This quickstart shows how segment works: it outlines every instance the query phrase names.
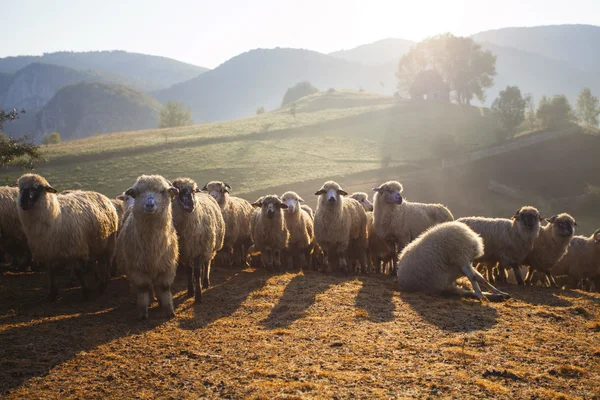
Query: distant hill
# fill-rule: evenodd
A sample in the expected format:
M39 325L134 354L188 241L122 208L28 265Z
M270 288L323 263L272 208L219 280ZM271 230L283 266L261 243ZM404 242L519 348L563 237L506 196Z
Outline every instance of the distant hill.
M63 141L87 137L99 133L147 129L156 127L160 108L159 104L149 96L124 86L101 83L80 83L67 86L58 91L38 115L38 135L58 130Z
M278 109L286 89L301 81L308 81L321 90L326 90L332 87L336 89L363 89L367 91L391 94L395 86L395 77L391 71L347 61L309 50L282 48L274 49L256 49L234 57L216 68L188 81L175 85L168 89L151 93L162 103L172 100L182 102L192 110L193 118L196 122L232 119L254 115L257 108L263 105L267 110Z
M331 56L349 61L362 63L366 65L379 65L392 62L397 63L401 55L409 51L410 47L416 43L409 40L391 38L376 41L372 43L359 46L351 49L336 51L328 54Z
M478 33L472 36L476 41L485 42L491 42L501 46L510 47L524 51L536 53L551 59L560 60L569 63L573 66L583 70L592 71L597 71L600 66L600 26L586 25L552 25L549 26L505 28Z
M41 56L20 56L0 58L0 72L14 73L32 63L42 63L59 65L82 71L95 71L104 75L111 76L113 81L123 80L130 85L146 91L166 88L174 84L188 80L206 71L206 68L185 63L164 57L121 51L92 51L90 52L66 52L46 53Z

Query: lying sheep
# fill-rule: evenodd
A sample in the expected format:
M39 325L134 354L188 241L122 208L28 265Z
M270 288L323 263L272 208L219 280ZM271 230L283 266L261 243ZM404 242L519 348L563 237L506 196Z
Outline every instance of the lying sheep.
M252 245L250 227L253 209L249 202L243 199L236 197L230 195L231 186L226 183L218 181L211 181L204 186L201 190L207 192L216 200L220 207L226 227L223 249L225 256L225 262L231 265L234 262L238 262L247 267L246 258L248 248ZM233 260L231 255L233 251Z
M459 222L446 222L432 227L404 248L400 255L398 266L397 275L400 291L434 293L467 297L473 297L478 299L501 300L508 299L509 295L493 287L472 265L473 260L484 255L484 244L482 238L467 226ZM456 280L465 275L471 283L473 290L462 289L456 286ZM491 294L481 292L480 285L490 290Z
M569 285L572 287L578 287L587 280L593 284L591 290L593 291L594 282L600 275L600 229L597 229L590 237L578 236L573 237L568 248L567 252L561 260L553 267L551 272L555 276L562 276L567 275L569 278Z
M352 247L363 271L367 271L367 254L368 242L366 226L367 220L366 214L359 202L351 198L346 198L347 194L336 182L328 181L315 193L319 198L314 222L316 239L324 254L323 263L324 269L329 270L328 264L335 253L339 261L339 268L344 272L348 273L348 263L354 263L354 259L348 259L348 248Z
M534 243L533 248L524 260L523 265L530 266L525 281L528 286L532 284L535 271L544 273L549 286L558 287L551 273L552 268L566 253L574 234L576 223L573 217L568 214L564 213L563 214L555 215L545 221L549 222L545 227L541 228L538 236Z
M444 206L440 204L430 204L416 203L405 201L402 196L403 188L398 181L390 181L372 190L376 193L374 197L374 227L376 234L388 244L390 251L390 257L393 265L392 274L396 269L397 265L396 248L400 251L405 246L433 225L454 220L452 213Z
M20 269L24 269L31 264L31 253L27 243L27 239L19 218L17 206L19 191L18 187L0 187L0 247L6 254L10 256L12 264Z
M277 195L268 195L260 198L251 205L258 208L253 212L251 231L255 251L260 252L267 269L281 271L281 254L288 245L289 233L285 225L284 218L282 210L288 208L287 204L283 203Z
M311 256L314 242L314 225L312 216L306 210L301 208L301 203L305 202L296 192L288 191L281 196L281 201L288 206L284 214L285 225L289 233L289 240L288 244L289 250L289 256L288 265L291 267L298 264L301 269L312 266Z
M159 303L170 317L175 316L170 289L175 277L177 267L179 250L177 234L172 219L172 199L178 194L178 189L170 185L166 179L158 175L142 175L137 180L125 193L133 198L134 202L125 220L117 241L117 261L120 267L124 268L128 279L131 281L137 293L137 303L139 318L148 319L148 309L152 288L157 295Z
M222 250L225 233L225 224L219 206L213 197L205 193L201 193L195 181L188 178L176 178L172 184L178 190L178 194L173 204L173 220L179 239L179 263L185 266L188 279L188 297L194 296L197 303L202 301L202 288L208 288L210 283L210 269L211 263L217 252ZM200 285L200 277L202 277L202 285Z
M49 300L55 301L58 296L58 290L54 281L54 268L63 263L73 265L75 273L81 284L84 297L88 297L89 290L83 276L85 268L89 262L98 264L100 282L99 289L103 293L110 278L110 263L113 257L118 221L118 216L110 200L105 196L96 192L78 191L56 195L57 191L41 176L34 174L24 174L18 181L19 192L18 205L18 214L34 258L38 262L48 267L50 282Z
M520 273L519 267L533 248L533 244L538 236L540 228L540 214L536 208L529 206L524 206L515 213L512 219L498 218L472 217L461 218L457 221L465 223L483 238L485 246L485 254L477 259L478 262L494 266L497 262L501 281L506 282L506 267L510 266L513 270L518 284L523 285L524 283Z

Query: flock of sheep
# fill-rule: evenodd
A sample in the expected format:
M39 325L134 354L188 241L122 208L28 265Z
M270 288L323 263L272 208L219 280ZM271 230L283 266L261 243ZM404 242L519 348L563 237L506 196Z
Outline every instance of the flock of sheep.
M251 265L279 271L289 268L309 268L324 271L391 273L396 276L401 291L418 291L502 301L510 296L494 287L490 282L507 282L509 268L518 284L532 284L540 272L547 285L557 286L552 275L567 275L572 285L583 285L594 291L594 281L600 277L600 229L590 237L574 236L576 222L568 213L547 218L545 227L537 208L526 206L518 210L511 219L474 217L455 219L444 205L408 202L402 198L403 187L399 182L390 181L374 189L373 204L363 192L348 195L335 181L326 182L315 194L319 196L316 211L303 204L303 199L294 192L264 196L251 203L230 194L231 186L214 180L201 188L190 178L178 178L171 182L158 175L143 175L121 195L112 200L97 192L70 190L58 193L42 176L27 173L18 179L18 188L0 187L0 245L14 264L43 266L47 269L50 282L49 299L55 301L59 293L53 278L58 267L69 266L81 285L84 298L90 295L84 272L94 270L100 292L105 290L111 276L120 271L125 273L136 296L139 318L148 319L148 308L154 293L159 303L169 316L174 315L171 287L179 265L187 275L189 296L200 302L203 289L210 287L210 270L213 260L222 265ZM471 285L457 285L457 279L467 277ZM525 282L520 274L523 267L529 268Z

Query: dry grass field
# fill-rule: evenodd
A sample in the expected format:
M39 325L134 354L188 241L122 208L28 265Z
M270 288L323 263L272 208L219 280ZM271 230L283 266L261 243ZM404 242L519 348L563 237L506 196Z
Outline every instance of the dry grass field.
M514 398L543 399L598 398L600 394L600 294L538 288L504 287L514 298L503 304L399 293L389 277L327 275L311 272L268 274L262 270L214 269L213 283L200 306L185 298L185 277L179 276L174 287L177 317L167 321L155 305L147 322L137 321L125 278L113 279L106 294L82 302L78 289L62 290L62 298L55 304L45 303L45 276L37 273L13 273L4 268L0 277L0 396L9 399L36 398L325 398Z

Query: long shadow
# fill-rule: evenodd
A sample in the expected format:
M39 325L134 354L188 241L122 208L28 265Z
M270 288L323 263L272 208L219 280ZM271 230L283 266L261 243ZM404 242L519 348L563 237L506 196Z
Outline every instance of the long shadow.
M394 286L392 281L389 276L374 275L369 277L361 276L358 279L362 282L362 286L359 291L355 300L355 304L357 308L365 310L368 314L367 319L373 322L387 322L394 319L394 314L395 306L392 300L394 293Z
M211 271L211 287L207 290L203 292L203 299L201 304L192 305L194 314L193 319L185 319L180 322L181 329L193 330L202 328L219 319L227 317L231 315L238 309L251 293L260 289L265 286L267 280L273 275L262 269L258 270L253 270L249 269L238 271L232 269L225 268L221 269L216 269Z
M593 302L596 304L600 305L600 296L596 295L581 290L565 289L556 289L559 291L556 293L562 296L574 299L585 299Z
M468 300L456 298L451 298L423 293L401 293L399 297L426 321L446 331L457 332L470 332L490 329L492 327L497 324L498 314L495 308L485 305L473 300Z
M316 296L326 291L332 286L340 283L348 278L331 275L305 272L304 274L298 275L293 278L286 287L283 294L278 303L264 320L259 323L269 329L275 329L288 327L293 323L306 315L308 309L316 302Z
M573 305L572 302L557 296L565 293L566 292L559 289L527 286L511 285L501 285L500 289L510 294L514 299L534 305L541 305L553 307L568 307Z

